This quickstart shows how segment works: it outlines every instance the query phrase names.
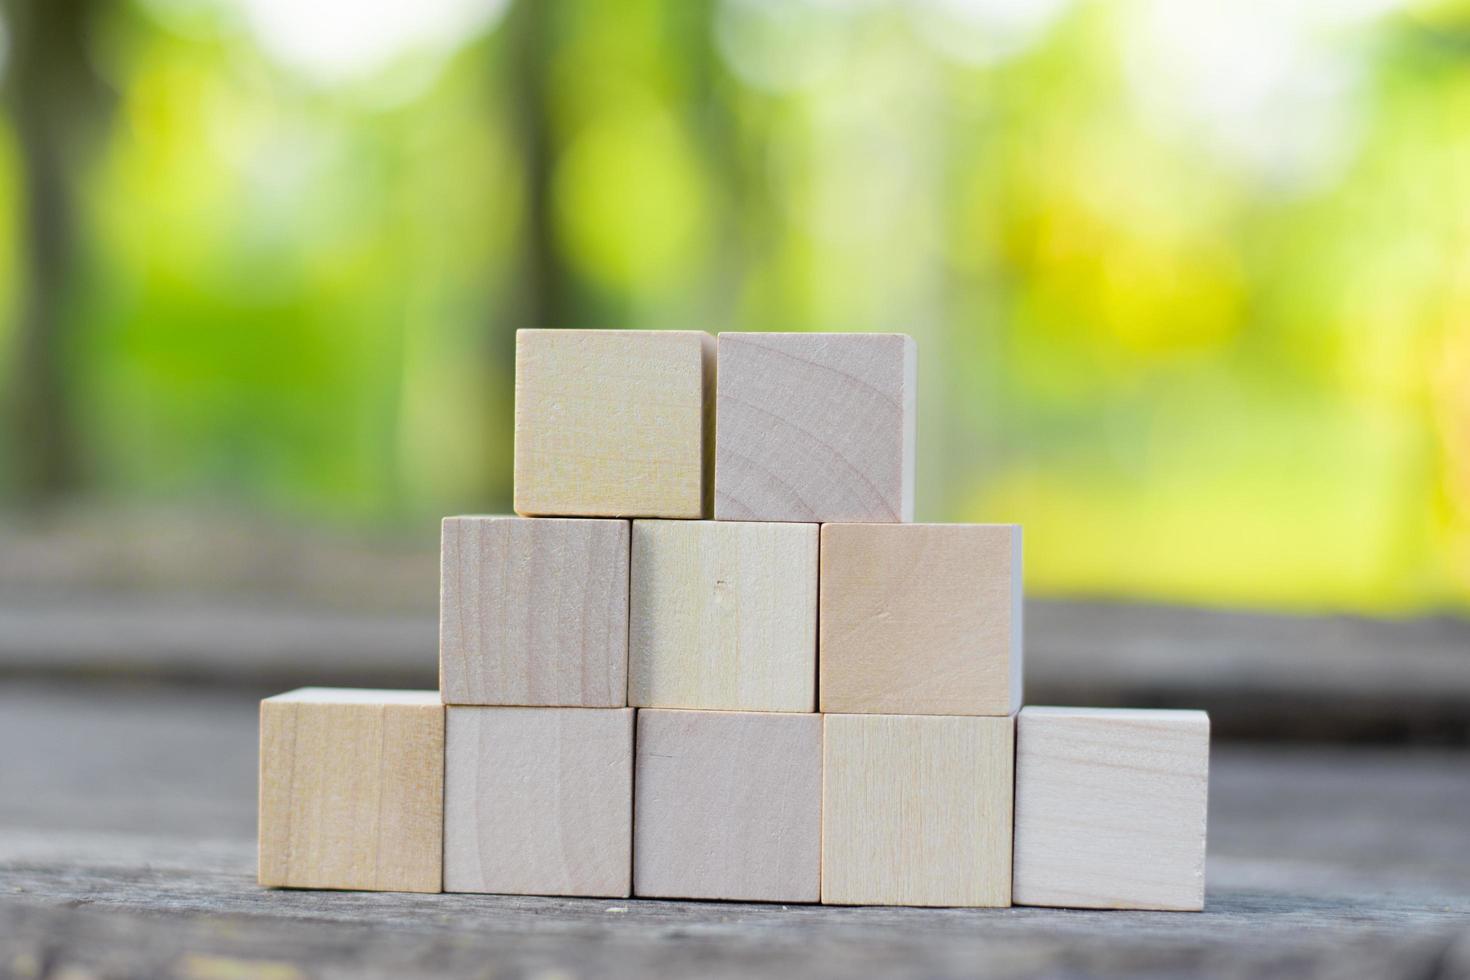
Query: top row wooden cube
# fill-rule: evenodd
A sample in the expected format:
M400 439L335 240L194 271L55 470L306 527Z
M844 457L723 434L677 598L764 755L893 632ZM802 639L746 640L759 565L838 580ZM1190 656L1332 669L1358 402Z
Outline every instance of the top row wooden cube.
M517 334L515 396L514 509L525 516L702 518L710 508L712 460L708 436L714 405L715 344L710 334L696 331L519 330Z
M719 520L872 523L908 522L913 520L917 354L913 338L896 334L725 333L719 336L719 377L715 477L715 517Z
M514 503L517 513L529 516L632 517L806 522L907 522L913 517L917 350L911 337L889 334L735 333L714 338L698 331L521 330L517 336Z

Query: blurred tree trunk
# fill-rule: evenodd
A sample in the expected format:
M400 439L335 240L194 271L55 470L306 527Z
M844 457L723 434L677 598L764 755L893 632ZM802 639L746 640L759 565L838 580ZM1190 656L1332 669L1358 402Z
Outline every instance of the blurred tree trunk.
M752 200L752 189L758 182L752 179L738 121L728 100L729 86L716 40L719 0L673 0L671 9L679 22L677 33L684 42L680 46L690 63L691 89L685 102L685 116L700 144L702 157L717 187L711 255L702 310L706 319L701 329L718 331L737 328L739 321L741 290L747 271L747 241L756 215L773 213L768 203Z
M508 17L509 91L524 170L525 209L522 242L522 268L519 325L530 328L562 328L576 326L572 290L573 281L557 248L552 184L556 153L550 86L556 45L555 26L561 5L553 0L515 0Z
M66 307L75 251L73 179L76 147L86 118L96 103L96 86L85 51L85 32L92 0L10 0L4 8L10 40L5 92L19 147L23 198L21 298L10 389L17 486L26 497L37 502L77 489L81 471L67 372L68 330Z
M520 155L522 202L513 280L508 295L491 297L485 337L493 395L489 406L491 425L502 429L501 445L513 446L513 394L516 328L560 328L571 325L570 275L560 257L555 240L552 185L555 157L554 136L549 116L551 61L554 49L554 23L562 4L556 0L512 0L494 49L499 84L495 93L509 125L511 142ZM512 502L513 482L509 460L486 454L485 491L492 506L508 511Z

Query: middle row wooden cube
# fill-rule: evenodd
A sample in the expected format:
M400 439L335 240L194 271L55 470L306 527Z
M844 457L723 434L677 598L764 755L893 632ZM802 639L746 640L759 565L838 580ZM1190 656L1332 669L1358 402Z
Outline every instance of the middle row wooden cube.
M629 620L629 704L637 707L808 712L815 709L818 547L817 524L660 521L652 520L633 523Z
M1022 675L1021 532L1015 525L824 524L694 521L463 517L444 520L441 592L441 686L446 704L608 707L623 706L724 710L1005 716L1020 709Z

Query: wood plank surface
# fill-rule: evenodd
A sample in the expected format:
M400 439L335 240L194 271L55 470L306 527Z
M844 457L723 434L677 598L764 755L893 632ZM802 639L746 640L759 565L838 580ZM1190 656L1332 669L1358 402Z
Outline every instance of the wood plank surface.
M19 976L238 976L269 967L278 976L420 977L447 973L645 977L654 974L951 977L1132 976L1379 978L1398 975L1434 980L1464 977L1470 943L1470 855L1462 816L1470 810L1470 757L1464 751L1222 745L1212 758L1206 911L1196 914L1008 909L892 909L688 902L268 890L254 884L256 702L229 691L134 684L62 685L11 679L0 689L0 971Z
M0 525L0 682L21 678L111 679L247 687L256 697L308 684L418 688L437 684L437 554L430 547L420 561L356 550L318 554L271 542L264 549L273 578L237 557L231 574L247 576L252 589L228 588L194 566L119 541L87 548L72 540L48 550L42 537L18 537ZM1210 712L1214 733L1222 738L1344 739L1470 745L1470 619L1447 616L1392 620L1352 616L1293 615L1134 604L1033 599L1026 602L1026 699L1033 703L1199 708ZM119 591L111 575L141 562L169 592ZM205 540L210 556L241 547L190 527L192 550ZM79 578L79 566L94 567L95 578Z
M793 523L635 520L631 563L628 703L633 706L695 709L811 712L816 706L818 555L818 525Z
M306 684L419 688L437 684L437 518L414 531L412 548L323 540L322 534L253 528L247 539L208 522L133 522L109 515L104 536L87 524L0 524L0 678L110 678L249 687L257 697ZM1142 604L1031 599L1026 602L1026 698L1033 703L1200 708L1210 712L1214 733L1222 738L1344 739L1470 745L1470 619L1448 615L1400 619L1236 611Z
M719 363L714 516L719 520L817 522L912 521L914 504L917 352L913 338L899 334L767 333L721 333L718 341Z
M464 516L445 518L442 525L439 647L441 692L447 704L485 705L621 707L626 704L630 522L619 520Z

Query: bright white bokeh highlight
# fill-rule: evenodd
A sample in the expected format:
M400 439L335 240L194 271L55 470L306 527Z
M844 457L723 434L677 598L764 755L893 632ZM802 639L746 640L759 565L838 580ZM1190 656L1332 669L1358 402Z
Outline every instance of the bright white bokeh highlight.
M924 0L912 9L917 26L927 43L951 59L977 66L984 66L1000 62L1022 53L1044 38L1052 26L1072 5L1072 0Z
M481 35L498 21L508 4L505 0L299 0L228 0L228 5L236 10L268 56L316 83L329 86L364 81L403 58L415 55L444 57Z
M1358 138L1360 99L1368 58L1358 30L1402 5L1401 0L1146 0L1131 7L1123 26L1123 55L1129 85L1146 121L1165 134L1199 142L1223 159L1288 188L1299 189L1328 182L1349 158Z

